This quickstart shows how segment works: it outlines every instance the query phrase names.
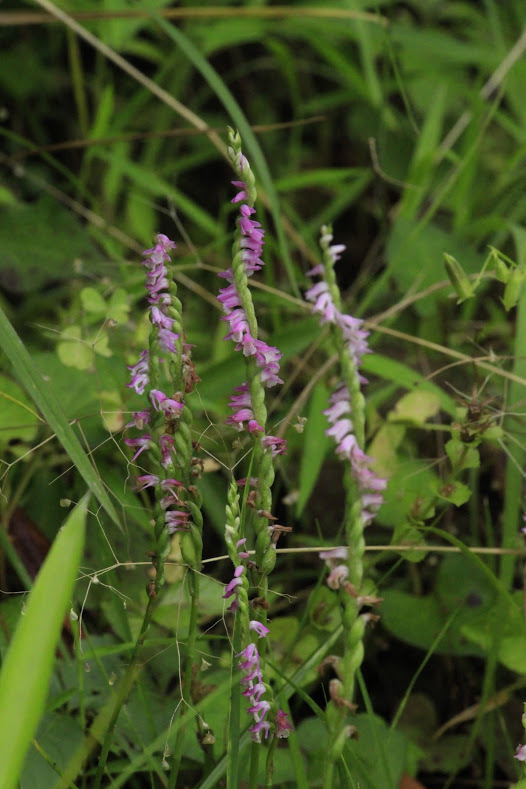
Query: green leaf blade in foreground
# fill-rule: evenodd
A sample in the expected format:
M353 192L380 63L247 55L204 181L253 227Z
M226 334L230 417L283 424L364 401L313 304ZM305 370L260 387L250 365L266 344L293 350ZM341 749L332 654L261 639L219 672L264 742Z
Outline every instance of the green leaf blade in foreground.
M117 514L100 479L88 458L53 394L48 388L25 347L0 307L0 344L13 365L20 382L39 409L81 475L104 509L116 525L120 525Z
M54 659L55 649L60 635L64 614L70 599L81 558L84 540L88 496L84 496L69 516L63 528L59 533L37 578L24 614L20 619L0 673L0 786L4 789L13 789L17 786L26 753L44 710Z

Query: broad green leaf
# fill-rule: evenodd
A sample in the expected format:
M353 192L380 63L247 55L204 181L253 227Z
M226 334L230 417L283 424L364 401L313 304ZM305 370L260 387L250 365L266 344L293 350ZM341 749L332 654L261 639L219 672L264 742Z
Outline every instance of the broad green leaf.
M42 197L37 203L10 205L4 206L0 217L0 245L2 249L2 259L0 265L0 284L9 291L18 292L36 292L49 282L67 280L75 274L75 259L94 260L98 255L89 236L73 214L51 198Z
M375 462L375 470L381 475L385 474L389 479L388 486L385 492L385 500L379 514L380 522L385 525L394 526L407 523L409 515L414 520L422 517L431 518L434 514L434 504L437 479L434 473L424 461L416 461L403 455L398 457L394 454L390 467L388 461L390 455L386 455L381 465ZM403 430L402 426L387 424L386 428ZM376 459L372 448L367 451Z
M4 186L0 186L0 205L16 205L16 199L12 192Z
M458 507L465 503L470 499L472 492L469 487L462 483L456 481L454 482L448 483L440 488L437 492L441 499L442 498Z
M423 560L427 554L425 547L426 543L424 538L417 528L408 524L399 524L395 529L394 534L391 542L396 545L415 546L414 550L403 551L403 558L412 562L419 562Z
M445 448L446 452L455 471L461 471L470 468L478 468L480 464L480 456L478 451L475 447L465 444L457 438L452 438L446 443Z
M446 251L462 262L467 274L478 273L482 265L481 256L464 241L445 231L437 225L430 223L423 226L400 215L394 226L387 247L390 276L396 280L401 293L421 291L445 279L445 273L442 265L443 253ZM414 307L424 318L436 312L439 302L433 294L414 302Z
M435 393L418 389L402 396L388 416L389 421L395 422L400 421L414 425L423 426L427 420L437 415L441 406L439 397Z
M80 296L81 302L83 307L86 312L93 313L97 315L104 315L106 308L106 304L100 293L94 287L87 287L82 289Z
M111 297L109 304L108 317L113 320L118 324L123 323L127 320L130 310L127 292L123 288L119 288L114 291Z
M456 610L449 612L439 600L434 596L429 595L421 596L412 595L395 589L382 590L383 601L380 605L379 611L384 627L402 641L425 650L429 649L441 631L447 624L448 616L452 618L456 615ZM468 641L461 633L459 627L453 624L448 628L443 637L436 646L435 651L440 654L477 655L482 657L483 651L472 642Z
M68 606L81 558L83 548L88 495L73 510L58 535L38 575L28 601L24 615L20 620L4 661L0 675L0 786L4 789L13 789L17 786L26 753L44 709L57 645L65 612Z
M93 352L105 357L112 357L112 352L108 346L108 334L104 331L96 331L87 338L82 337L82 329L78 326L69 326L66 331L62 334L63 339L57 343L57 353L60 359L65 366L72 367L82 370L88 369L93 363Z
M39 745L60 769L65 765L70 754L82 741L83 732L78 720L76 720L73 714L69 715L53 712L46 714L40 723L35 738ZM55 786L57 779L57 773L45 760L41 754L34 747L29 750L25 763L20 783L20 789L51 789Z
M367 449L367 453L374 459L374 468L378 475L387 478L391 477L396 471L399 464L403 463L403 459L399 458L397 451L404 437L406 430L405 425L386 423L378 430L371 443Z
M504 620L500 622L501 627L500 638L498 645L498 659L500 663L510 670L522 675L526 674L526 630L522 612L522 599L521 592L515 592L513 596L520 607L510 607L505 609ZM471 641L479 646L486 652L490 650L495 639L495 617L491 616L487 614L474 621L467 621L462 628L462 633ZM493 611L497 610L493 605Z
M100 392L100 401L101 417L104 425L107 430L113 434L122 430L125 422L122 410L122 399L119 391L115 389L110 390L105 390Z
M454 774L469 764L471 760L471 747L469 734L461 734L459 735L449 735L441 738L436 742L431 741L422 754L421 767L432 772L438 771L449 775Z
M457 406L454 400L445 392L414 370L397 360L374 353L364 356L361 368L367 374L377 375L385 380L393 381L402 387L409 390L418 389L434 395L440 402L442 409L452 416L456 417Z
M36 367L28 352L8 320L4 312L0 309L0 342L6 355L10 360L18 378L45 418L89 487L115 524L119 525L119 520L114 508L99 477L87 457L71 427L68 423L60 406L46 384L45 380Z
M81 328L78 326L68 326L67 331L62 334L63 339L57 343L57 354L61 362L68 367L73 367L79 370L88 370L93 363L93 352L91 347L85 341L81 340Z

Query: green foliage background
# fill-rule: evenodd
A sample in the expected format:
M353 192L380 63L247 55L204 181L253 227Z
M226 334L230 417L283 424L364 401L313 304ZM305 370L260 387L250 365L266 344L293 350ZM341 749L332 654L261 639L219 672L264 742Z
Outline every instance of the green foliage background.
M349 313L369 319L373 354L365 358L369 451L390 481L384 506L368 532L367 569L381 595L380 621L368 634L355 723L361 736L346 747L340 785L374 789L398 788L404 775L419 775L423 785L491 787L520 778L513 752L520 739L526 656L521 566L524 459L523 420L526 374L526 297L520 288L526 264L526 59L526 7L522 0L292 3L128 3L83 1L58 7L40 0L33 6L2 5L0 12L0 165L0 290L2 357L0 426L2 551L0 586L6 593L28 590L34 573L27 554L54 540L68 504L93 490L82 569L71 603L77 619L62 631L44 715L22 774L21 787L91 786L101 742L113 709L145 605L151 543L148 497L132 492L134 470L121 433L139 402L127 387L127 365L134 362L147 337L141 254L159 230L178 242L175 270L199 376L194 426L207 466L201 482L206 518L205 558L223 556L224 499L229 472L246 473L245 455L224 423L229 392L242 380L243 363L223 341L217 272L228 267L233 224L229 166L225 157L226 125L238 127L259 184L258 216L267 231L266 264L255 290L258 315L270 341L282 350L285 385L271 402L271 425L289 439L289 453L279 464L274 503L280 522L295 527L285 546L304 550L283 555L271 581L272 647L268 662L283 705L289 704L296 732L276 754L275 786L320 786L326 739L323 715L329 678L316 670L339 644L339 613L314 547L338 544L343 502L341 474L320 413L337 381L323 332L303 301L322 223L333 223L335 240L348 246L337 272ZM118 722L105 777L106 786L166 786L162 752L177 734L179 644L188 628L184 571L174 564L144 649L144 666ZM198 726L188 728L183 779L191 786L217 786L226 774L226 726L232 659L220 595L230 570L224 561L204 565L199 648L205 661L188 715ZM3 659L22 612L24 597L3 594L0 604L0 652ZM475 298L458 303L442 260L452 255L476 286ZM215 742L203 745L203 723L213 731Z

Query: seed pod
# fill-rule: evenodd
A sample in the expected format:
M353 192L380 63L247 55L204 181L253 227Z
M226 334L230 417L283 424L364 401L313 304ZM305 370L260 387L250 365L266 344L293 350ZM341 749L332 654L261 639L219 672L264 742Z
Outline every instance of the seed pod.
M449 278L458 296L457 305L468 299L474 297L475 293L469 279L461 266L455 258L444 252L444 264Z

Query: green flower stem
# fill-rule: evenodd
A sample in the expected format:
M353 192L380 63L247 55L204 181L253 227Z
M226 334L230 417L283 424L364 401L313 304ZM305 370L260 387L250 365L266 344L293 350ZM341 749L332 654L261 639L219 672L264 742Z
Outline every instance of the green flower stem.
M271 789L273 785L274 763L274 755L277 743L277 739L276 735L272 735L272 738L269 747L267 755L266 764L265 785L265 789Z
M195 645L198 626L199 583L200 579L199 573L189 569L189 577L190 595L192 601L190 615L189 631L187 640L186 657L183 682L181 693L182 698L180 715L182 719L191 703L191 687ZM168 789L175 789L177 782L183 752L183 748L187 725L183 724L178 730L176 738L168 782Z
M261 747L258 743L252 742L251 746L250 759L249 784L249 789L258 789L259 785L258 779L259 769L259 759Z
M344 629L344 651L340 668L341 684L335 697L327 703L326 718L332 744L329 749L324 779L324 789L333 789L335 765L342 753L346 739L345 718L351 708L354 695L356 673L362 663L364 654L363 638L365 629L365 621L359 614L360 608L355 598L348 592L349 586L342 585L339 590L339 598L342 611L342 622ZM359 594L363 580L363 560L365 545L361 494L349 464L344 471L344 483L346 498L344 519L346 542L348 549L348 581L352 590ZM363 450L365 441L365 402L361 389L359 374L354 361L343 341L342 335L337 326L333 326L331 332L333 343L337 350L343 382L349 393L353 430L359 447ZM330 239L322 242L324 276L336 309L341 312L341 297L334 270L334 262L329 250ZM332 235L331 228L322 228L322 235Z
M254 417L263 430L262 436L255 440L253 459L254 474L258 479L258 496L255 509L271 511L272 501L271 488L275 477L271 452L266 452L261 442L266 430L267 412L265 401L265 388L261 381L261 374L253 357L248 357L247 362L247 377ZM246 316L252 339L258 339L259 329L246 273L241 243L242 235L238 216L233 244L232 271L236 289ZM267 518L255 515L253 522L256 538L256 563L263 578L271 572L275 565L276 558L275 549L271 542ZM242 169L239 165L242 157L240 136L230 130L230 157L238 175L246 185L246 203L253 208L257 197L254 175L246 160ZM267 621L265 616L262 621Z
M227 777L227 789L236 789L239 785L239 752L241 721L241 688L237 677L233 675L239 671L233 662L231 677L232 681L231 684L227 749L228 758ZM234 655L238 655L241 650L240 621L236 616L234 623L233 636L232 638Z
M134 681L138 678L139 673L137 669L140 650L144 642L148 630L150 626L153 610L153 605L154 597L150 596L148 602L143 619L139 635L135 643L131 659L123 678L120 683L115 705L112 712L108 725L106 729L93 786L93 789L100 789L101 781L103 776L117 721L121 710L124 705L133 686Z

